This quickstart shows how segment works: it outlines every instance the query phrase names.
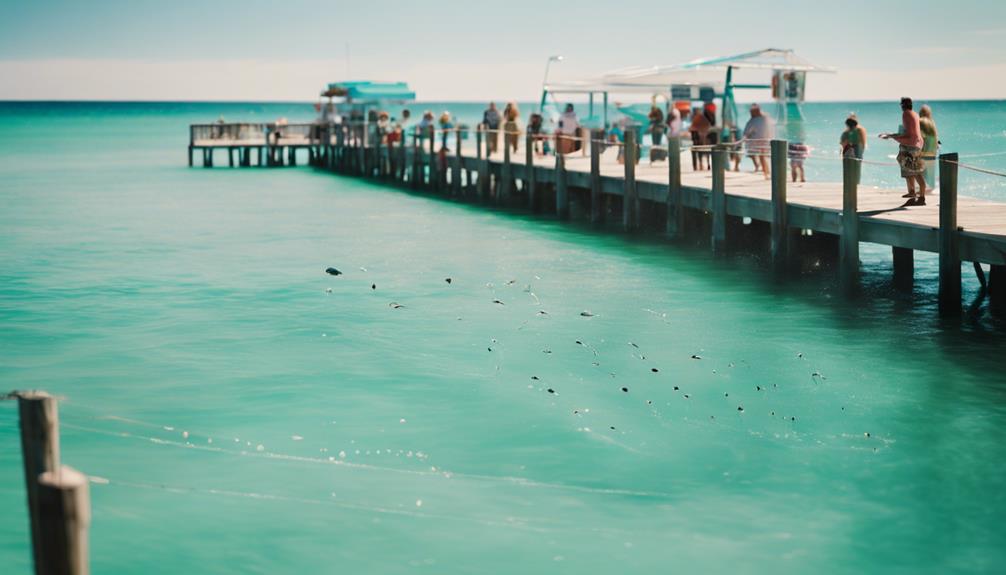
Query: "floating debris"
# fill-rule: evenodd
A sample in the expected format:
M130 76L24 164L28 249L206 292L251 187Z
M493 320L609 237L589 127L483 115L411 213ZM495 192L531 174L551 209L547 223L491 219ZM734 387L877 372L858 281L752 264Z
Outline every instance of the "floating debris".
M594 315L593 313L587 310L580 312L580 316L585 317L593 317Z
M371 287L372 290L376 290L376 284L372 284Z
M326 289L326 293L332 293L333 291L331 287L327 288Z
M451 284L452 282L452 278L448 277L444 280L447 284Z
M294 441L302 441L304 438L302 436L296 435L292 435L291 438Z
M403 305L396 302L391 302L388 306L394 309L399 309L404 307Z
M660 372L659 371L658 368L651 368L651 372L656 373Z
M628 346L629 345L638 349L639 349L639 346L636 344L632 342L628 342Z
M532 375L531 378L532 380L536 380L536 381L540 379L538 376Z
M492 303L500 305L506 305L501 300L497 299L496 299L492 301L494 302Z
M628 387L621 387L621 391L625 392L626 394L629 390Z
M547 392L551 394L555 394L556 393L554 389L548 387Z
M537 315L543 315L541 316L548 315L548 312L544 310L539 310L537 313Z
M337 269L333 267L329 267L324 271L328 274L334 276L342 275L342 272Z
M737 409L737 411L742 412L744 411L744 408L742 406L738 406Z
M700 360L702 359L702 357L696 354L692 354L694 355L691 355L691 359Z

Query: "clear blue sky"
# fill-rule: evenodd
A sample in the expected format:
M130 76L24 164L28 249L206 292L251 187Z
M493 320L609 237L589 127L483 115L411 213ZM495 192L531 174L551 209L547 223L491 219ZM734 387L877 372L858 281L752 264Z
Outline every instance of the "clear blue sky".
M810 92L815 99L894 97L906 81L929 97L1006 97L1006 2L952 1L744 1L680 2L637 0L580 3L518 0L489 4L451 0L397 2L376 0L345 2L222 0L191 1L107 0L79 1L36 0L6 3L0 23L0 98L312 99L324 82L351 77L408 80L424 99L535 98L547 55L562 53L567 59L554 69L556 79L589 75L628 65L664 64L767 47L793 48L812 61L838 67L843 72L818 84L825 88Z

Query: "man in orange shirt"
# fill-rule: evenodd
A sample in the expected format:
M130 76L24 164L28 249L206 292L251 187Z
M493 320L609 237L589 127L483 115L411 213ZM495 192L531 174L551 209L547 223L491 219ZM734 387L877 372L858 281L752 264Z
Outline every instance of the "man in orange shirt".
M901 171L901 176L906 179L908 191L903 197L909 198L905 205L926 205L925 195L926 185L924 177L925 165L921 157L923 141L920 125L920 119L917 113L913 111L913 103L911 98L903 97L901 101L902 115L902 129L896 134L880 134L882 139L893 139L899 143L899 152L897 158Z

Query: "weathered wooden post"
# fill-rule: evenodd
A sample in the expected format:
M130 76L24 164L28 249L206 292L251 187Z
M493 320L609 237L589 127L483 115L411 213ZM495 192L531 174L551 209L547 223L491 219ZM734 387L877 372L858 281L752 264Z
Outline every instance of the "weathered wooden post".
M555 182L556 210L557 216L561 219L565 219L569 217L569 202L564 154L558 152L558 146L557 149L556 157Z
M412 157L411 185L413 189L417 189L423 184L423 172L421 142L421 134L419 126L414 126L412 137L413 138L412 147L413 159Z
M681 187L681 160L680 139L668 134L668 175L669 179L666 203L667 214L666 229L667 235L672 238L680 238L684 231L684 221L683 198Z
M774 267L778 270L785 268L787 264L789 251L788 238L787 169L788 144L787 140L771 140L771 196L772 208L771 237L771 255Z
M488 160L488 137L484 138L485 134L485 128L484 124L479 124L477 134L477 193L479 200L485 200L488 195L489 185ZM483 150L483 140L486 139L486 148ZM485 159L482 155L485 150Z
M373 129L374 133L374 144L372 147L373 162L376 166L372 166L370 172L366 175L369 177L374 177L375 172L378 179L382 178L384 174L384 168L383 153L381 144L382 136L381 131L379 126L375 125Z
M711 195L712 229L711 245L714 252L719 253L725 252L727 245L727 212L725 188L725 172L727 161L726 147L722 145L715 145L711 153L711 162L712 180Z
M941 315L952 316L961 314L961 267L959 251L959 238L957 222L957 203L958 153L940 154L939 177L940 181L939 228L938 240L939 246L939 311Z
M39 391L30 391L16 393L18 401L22 455L30 520L31 538L37 573L42 573L37 563L42 556L38 508L38 478L40 474L57 469L60 463L58 417L57 400L48 393Z
M912 249L903 247L893 246L892 249L893 271L893 282L895 287L900 290L910 291L913 287L914 275L914 253Z
M190 140L188 148L188 166L193 167L194 138L195 126L190 125Z
M637 151L636 128L625 128L624 155L623 221L623 227L627 230L632 230L638 227L639 216L638 212L639 206L637 189L635 179L635 174Z
M452 187L453 195L460 196L462 192L461 184L462 176L462 130L459 126L455 132L456 138L455 161L452 172Z
M345 130L343 124L339 124L336 133L336 151L337 159L336 164L338 172L344 171L345 147Z
M501 170L501 183L497 192L497 203L505 203L509 200L513 184L511 154L511 148L508 142L509 138L509 133L504 133L503 144L504 142L503 164Z
M604 136L604 130L598 129L590 131L590 168L591 204L591 222L597 224L603 221L604 215L600 169L600 161L601 147Z
M991 264L988 279L989 308L995 315L1001 315L1006 309L1006 265L996 264Z
M840 281L843 291L848 295L854 294L858 290L859 270L859 229L858 206L858 187L861 165L860 161L854 158L843 158L843 206L841 220L841 231L839 255L840 266Z
M527 192L528 206L530 210L534 211L536 204L536 187L537 187L534 157L534 137L529 128L525 133L525 172L524 185Z
M88 531L91 517L88 480L85 475L67 466L62 466L57 469L43 472L37 478L38 487L39 553L36 557L36 573L40 575L87 575L89 571L89 559Z
M428 178L429 187L434 190L439 190L439 178L437 160L437 155L435 150L436 142L436 129L431 125L428 130L429 137Z

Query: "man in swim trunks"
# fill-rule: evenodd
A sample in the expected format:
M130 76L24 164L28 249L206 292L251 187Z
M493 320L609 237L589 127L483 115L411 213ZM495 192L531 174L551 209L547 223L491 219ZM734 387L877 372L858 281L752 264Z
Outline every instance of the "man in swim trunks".
M926 205L925 195L926 185L924 177L925 165L921 157L923 141L920 125L920 119L917 113L913 111L913 103L911 98L903 97L901 101L902 115L902 128L897 134L880 134L882 139L893 139L899 143L899 151L897 159L901 172L901 176L906 179L908 192L904 195L908 200L905 205Z

